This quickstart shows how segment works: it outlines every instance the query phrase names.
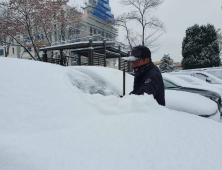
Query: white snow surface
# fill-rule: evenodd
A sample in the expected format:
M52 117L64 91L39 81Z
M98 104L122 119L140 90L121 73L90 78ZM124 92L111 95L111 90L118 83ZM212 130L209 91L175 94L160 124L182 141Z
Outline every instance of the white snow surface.
M169 90L165 90L166 102L166 107L174 110L178 110L186 112L193 114L200 115L209 115L209 112L211 115L216 113L218 107L216 102L214 102L207 98L193 93L190 93L182 91ZM195 102L195 106L193 105L195 100L196 101L198 102ZM186 100L186 99L190 99L191 100Z
M194 88L205 90L207 90L217 93L222 97L222 91L219 89L212 86L195 85L194 85L180 78L175 75L172 75L168 73L163 73L162 76L163 74L163 78L172 82L179 86L185 87Z
M196 74L196 73L203 74L207 77L208 77L212 79L212 82L210 83L217 84L222 84L222 80L221 79L217 77L212 74L211 74L207 72L211 72L209 70L207 71L202 71L186 70L181 70L177 72L171 72L170 74L174 75L181 74L189 75ZM219 69L218 68L217 74L220 74L221 73ZM212 70L214 70L213 67Z
M215 89L215 88L220 90L220 93L222 93L222 85L218 84L213 84L207 83L207 82L195 77L188 75L183 75L177 74L179 75L175 75L175 76L184 80L192 84L193 82L193 85L200 85L209 87L213 89Z
M163 78L172 82L179 86L188 87L192 85L186 81L179 78L175 76L168 73L162 73Z
M122 73L116 70L110 69L106 69L99 67L73 67L73 69L77 70L84 74L87 78L87 80L83 81L83 77L81 78L76 77L75 79L71 79L76 81L73 83L76 87L77 82L81 82L82 89L89 89L91 90L86 90L86 92L91 92L91 94L93 94L91 89L95 90L94 94L96 91L103 92L102 94L108 95L112 95L112 94L116 95L121 94L122 90L122 77ZM210 115L215 114L218 109L217 103L209 99L198 94L191 93L171 90L165 90L166 107L170 109L182 111L197 115ZM126 94L128 94L132 91L133 83L133 78L131 75L125 74L127 75L126 84ZM86 84L91 84L91 87L90 86L86 86L83 82L87 82L88 83ZM94 86L94 88L92 88L93 83L98 85L99 86ZM103 91L108 91L111 93L106 93ZM93 82L89 83L89 80L93 80L91 81ZM105 86L101 84L106 84ZM105 87L106 88L101 88L101 87ZM107 90L102 90L102 89L106 89ZM108 71L105 70L110 70Z
M220 66L219 68L215 69L206 69L205 72L206 72L213 75L218 78L221 79L222 79L222 70Z
M91 67L91 73L104 72L104 79L97 77L96 81L88 77L84 73L84 67L64 67L47 63L38 62L19 59L0 58L0 135L0 170L68 170L72 169L81 170L143 170L147 169L158 170L168 169L173 170L195 170L199 169L204 170L222 170L222 164L221 158L222 154L222 124L218 122L182 112L171 110L157 104L153 97L147 95L141 96L127 95L122 98L116 96L121 90L116 85L122 83L121 72L117 70L99 67ZM127 75L127 83L133 83L133 76ZM98 81L101 88L99 92L94 89ZM105 86L113 86L107 91ZM131 90L128 86L127 91ZM110 77L105 76L107 73Z
M124 59L127 61L131 61L132 62L138 60L138 58L134 56L130 56Z

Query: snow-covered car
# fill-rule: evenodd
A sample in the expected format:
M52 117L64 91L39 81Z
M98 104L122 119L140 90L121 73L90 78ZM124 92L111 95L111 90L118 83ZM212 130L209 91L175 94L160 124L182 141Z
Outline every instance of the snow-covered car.
M175 75L179 74L186 75L190 75L198 78L202 80L211 84L218 84L222 85L222 80L219 78L211 74L204 71L188 71L184 72L181 71L177 72L172 72L169 74Z
M163 73L162 76L163 74L163 78L172 82L179 86L184 87L193 88L198 89L211 91L219 94L222 99L222 91L219 89L212 86L206 86L194 84L183 79L175 75L174 75L167 73Z
M189 72L205 72L211 74L216 77L220 79L222 79L222 66L220 67L216 67L202 68L195 69L183 70L175 71L178 72L182 73Z
M103 69L99 67L94 67L92 70L92 67L73 67L73 69L77 70L83 74L81 81L73 76L73 84L85 92L93 94L99 93L105 95L105 96L110 95L117 95L122 93L122 74L115 74L115 72L113 71L120 72L116 70L113 70L109 72L101 71ZM165 92L166 106L167 108L184 112L205 117L218 121L220 121L220 112L218 112L217 105L215 102L205 97L201 96L197 94L189 93L185 91L177 91L172 88L176 86L169 85L168 89L165 84L166 91ZM127 73L126 86L126 94L128 94L132 91L133 85L133 81L134 77ZM87 84L96 84L92 87ZM116 77L116 81L112 81L114 77ZM89 89L94 89L92 90Z
M213 75L214 76L222 80L222 67L220 67L213 69L214 68L210 69L206 69L203 71Z
M197 116L158 105L151 95L127 95L122 98L117 97L122 91L122 71L101 67L65 67L37 61L30 61L22 59L14 59L6 57L0 57L0 163L0 170L92 170L145 170L149 169L156 170L172 170L222 170L221 159L222 155L221 134L222 128L221 123ZM133 77L126 74L126 93L132 90ZM209 100L204 104L210 107L217 107ZM166 92L167 98L174 95L168 90L170 96ZM180 99L181 103L186 102Z
M220 117L222 113L222 105L221 96L219 94L212 91L202 89L198 88L191 87L181 86L176 83L177 78L175 78L171 76L166 76L169 77L170 77L170 79L165 76L164 77L164 83L165 89L167 89L179 91L183 91L191 93L194 93L205 97L211 100L216 103L218 107L217 110L214 115L213 118L216 117L217 120L220 120ZM195 100L193 104L195 105L200 102L199 100ZM180 83L184 81L182 80L178 79L180 82ZM190 100L194 101L193 100L190 96L189 99ZM172 80L174 81L171 81Z
M221 91L222 94L222 85L217 84L213 84L207 83L207 82L192 76L188 75L178 75L180 74L176 75L175 76L184 80L193 85L199 85L208 87L213 88L215 88Z
M165 89L165 93L166 105L167 108L180 111L186 112L191 114L200 116L211 119L216 121L220 121L221 119L221 114L219 111L215 102L203 96L202 96L195 92L196 93L191 93L187 90L181 90L180 88L176 87L173 88Z

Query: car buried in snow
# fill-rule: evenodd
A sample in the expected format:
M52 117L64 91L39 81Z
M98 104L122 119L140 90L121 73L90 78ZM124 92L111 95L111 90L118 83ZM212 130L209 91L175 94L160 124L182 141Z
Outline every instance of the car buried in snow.
M185 75L189 75L195 77L204 81L211 84L217 84L222 85L222 80L219 78L209 73L202 71L181 71L177 72L172 72L169 74L176 75L180 74Z
M173 75L184 80L184 81L188 81L187 82L192 84L193 85L199 85L205 87L211 88L212 89L216 89L220 90L220 94L222 94L222 86L219 84L212 84L208 83L205 81L189 75L183 75L177 74L179 75Z
M198 113L197 115L208 118L218 121L220 121L221 120L222 108L221 98L220 95L214 92L206 90L204 90L196 88L192 88L179 86L176 84L168 80L164 79L163 78L166 95L168 90L173 91L192 93L197 94L202 97L202 96L207 98L216 103L218 108L219 109L209 111L209 112L204 114L204 115L200 113L200 114ZM200 103L200 101L197 101L192 98L191 93L189 97L188 95L189 98L187 99L193 101L192 102L192 106L187 106L188 108L193 106L197 106L198 104L198 107L206 107L203 105L199 105ZM207 105L206 109L208 107L208 103ZM186 99L184 99L184 100L188 100ZM167 98L166 101L167 103ZM176 99L175 101L177 102Z
M216 93L206 90L196 88L182 87L167 79L164 79L166 73L163 74L163 78L165 90L165 93L166 107L170 109L181 111L200 116L218 121L220 121L221 117L222 106L221 103L221 96ZM216 107L209 109L209 105L214 104L217 106ZM204 104L199 101L201 101L206 100L204 99L209 100ZM134 74L133 73L129 73L129 74L134 76ZM168 75L172 78L174 76ZM187 82L183 82L185 83L190 84Z

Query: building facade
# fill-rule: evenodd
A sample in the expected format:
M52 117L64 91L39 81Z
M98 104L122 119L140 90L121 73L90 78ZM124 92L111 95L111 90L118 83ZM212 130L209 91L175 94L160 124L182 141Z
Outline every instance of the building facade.
M49 33L49 38L52 43L52 45L56 45L75 42L82 41L88 41L89 37L93 38L94 41L100 41L104 39L111 40L115 40L118 34L117 30L114 26L114 16L111 12L111 9L109 5L109 0L87 0L83 8L83 12L76 11L80 24L75 25L71 25L66 28L62 36L61 29L59 29L59 24L55 21L53 21L53 31ZM6 51L7 47L3 43L0 47L0 57L4 57L7 50L8 52L8 57L20 58L31 59L31 58L25 49L15 44L10 46ZM65 4L60 8L65 11L71 10L73 8L66 4L69 0L62 0ZM44 40L45 38L43 33L39 33L35 36L40 40ZM26 35L17 35L24 41L29 41ZM26 48L35 56L33 48Z
M109 5L109 0L87 0L89 1L85 3L85 7L83 8L84 12L82 19L82 24L84 25L84 29L91 35L98 35L107 39L114 40L115 40L118 34L117 29L114 28L114 16L111 12L111 8Z

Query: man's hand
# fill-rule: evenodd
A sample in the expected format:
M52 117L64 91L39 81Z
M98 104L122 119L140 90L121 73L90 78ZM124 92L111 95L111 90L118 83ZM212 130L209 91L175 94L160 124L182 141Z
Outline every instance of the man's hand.
M143 95L145 93L143 92L138 92L136 93L133 91L128 94L131 95L131 94L138 95Z

